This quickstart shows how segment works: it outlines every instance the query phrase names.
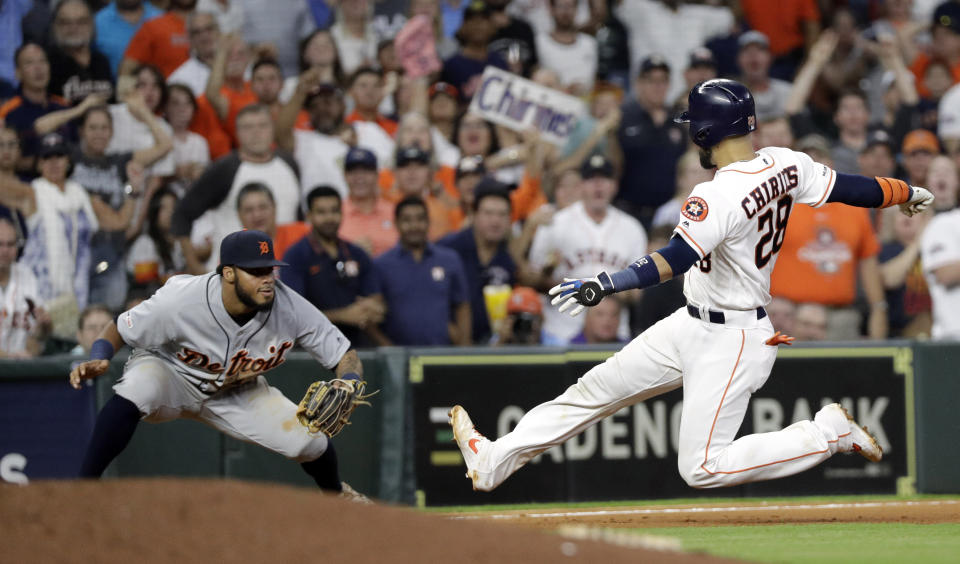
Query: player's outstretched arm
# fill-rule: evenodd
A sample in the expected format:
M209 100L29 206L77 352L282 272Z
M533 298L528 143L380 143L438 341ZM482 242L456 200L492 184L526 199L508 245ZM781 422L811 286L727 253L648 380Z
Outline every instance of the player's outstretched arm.
M827 200L829 202L839 202L858 207L885 208L898 204L902 212L909 217L923 211L933 203L934 195L924 188L910 186L899 179L882 177L869 178L863 176L838 173L832 190Z
M103 374L109 369L110 361L116 351L125 344L114 322L110 322L101 332L98 338L93 344L91 349L90 360L78 365L70 372L69 379L71 386L75 389L80 389L82 380L94 378Z
M596 306L607 295L628 290L646 288L666 281L687 271L701 257L680 236L674 236L668 245L637 260L626 269L609 274L605 271L590 279L567 279L550 289L549 294L553 297L551 304L559 307L560 313L572 308L570 316L576 316L586 307Z

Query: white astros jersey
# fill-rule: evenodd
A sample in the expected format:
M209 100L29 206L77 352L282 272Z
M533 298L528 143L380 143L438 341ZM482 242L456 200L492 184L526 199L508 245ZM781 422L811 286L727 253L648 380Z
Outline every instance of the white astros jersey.
M771 147L758 150L754 160L736 162L718 170L713 180L696 186L682 208L682 216L675 230L697 253L700 259L685 275L684 294L691 304L729 310L750 310L769 304L770 277L782 243L791 209L798 203L819 207L825 204L833 187L836 175L832 169L814 161L806 154L783 148Z
M611 206L604 220L598 224L588 216L582 202L577 202L555 214L550 224L539 227L531 244L530 257L531 266L538 270L556 260L556 267L553 272L554 278L591 278L601 271L614 272L628 267L635 258L647 253L647 236L641 224L633 217ZM578 334L582 328L584 316L572 317L551 307L544 307L544 330L552 337L566 343ZM623 317L620 328L624 337L629 337L629 328Z
M11 267L10 275L6 286L0 286L0 352L9 355L25 351L29 334L36 324L33 314L33 309L44 305L39 296L37 281L32 271L22 263L13 263Z
M173 277L149 299L122 314L117 321L117 328L125 343L138 350L135 354L145 352L163 360L176 372L202 393L210 394L241 381L247 381L282 364L285 356L296 345L302 346L326 368L333 368L350 347L350 342L323 314L301 296L280 282L276 282L274 303L269 310L259 312L241 328L226 311L221 294L222 279L217 273L198 276L181 275Z

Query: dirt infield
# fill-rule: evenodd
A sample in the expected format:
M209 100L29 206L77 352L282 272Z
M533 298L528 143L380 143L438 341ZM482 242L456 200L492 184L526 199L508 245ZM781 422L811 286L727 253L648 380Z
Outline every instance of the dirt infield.
M732 562L720 558L620 546L591 540L577 540L517 526L511 522L497 523L475 520L453 520L442 515L426 514L407 508L358 505L309 490L273 485L227 481L155 479L94 482L36 482L26 486L0 485L0 562L166 563L273 562L387 563L430 562L471 563L642 562L690 564Z
M883 522L916 523L920 524L960 522L960 499L909 501L869 501L838 503L743 502L694 506L659 506L592 508L580 510L531 510L466 514L451 514L450 518L466 521L490 521L505 522L552 530L562 526L577 525L607 528L647 528L685 526L752 525L792 523Z

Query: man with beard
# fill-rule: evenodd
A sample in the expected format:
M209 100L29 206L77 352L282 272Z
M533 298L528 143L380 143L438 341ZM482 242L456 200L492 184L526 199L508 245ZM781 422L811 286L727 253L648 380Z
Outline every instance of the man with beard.
M262 374L282 364L288 351L296 344L306 349L325 367L344 380L362 380L363 367L346 337L303 297L275 279L274 267L286 265L275 259L272 239L263 232L249 230L230 233L219 248L222 261L216 272L198 276L180 275L172 278L150 298L122 314L117 323L109 323L92 346L90 359L70 372L70 385L79 390L82 380L104 375L116 350L126 344L134 348L121 379L114 386L115 394L101 410L78 476L97 479L128 444L140 420L159 422L181 418L199 420L233 437L259 445L300 463L321 489L331 492L351 491L339 479L336 455L331 441L323 434L311 434L305 426L293 424L298 406L269 385Z
M169 9L164 15L151 20L143 25L132 38L124 55L124 59L119 70L119 76L130 75L142 64L151 64L159 68L166 78L190 57L190 42L187 34L186 19L193 13L197 0L171 0Z
M330 185L337 189L343 198L347 196L348 188L344 173L345 156L350 147L360 147L374 151L381 162L393 154L394 143L388 134L375 122L356 121L352 124L346 123L344 93L337 85L323 82L318 67L304 72L300 77L296 89L288 102L281 108L277 120L277 145L293 153L301 169L302 188L305 192L318 185ZM302 110L306 110L312 130L306 130L294 127Z
M58 4L53 14L52 30L53 44L50 54L51 79L47 89L50 94L60 96L73 105L91 94L100 94L105 99L109 99L113 93L112 74L108 60L104 55L92 47L93 29L93 17L87 4L82 0L66 0Z
M369 255L363 249L340 238L338 233L342 218L342 198L333 187L322 185L313 189L307 196L308 220L312 230L288 250L283 258L289 265L282 274L282 281L319 309L358 347L371 342L364 333L383 321L385 309Z
M164 12L156 7L150 2L142 0L116 0L97 12L95 18L96 34L95 45L97 50L101 52L108 58L112 74L117 75L127 47L135 34L145 22L161 16Z
M539 33L536 37L536 47L541 67L550 69L556 72L560 78L563 87L570 93L581 96L592 91L598 63L598 48L597 41L594 37L578 31L574 22L577 10L577 0L551 0L550 5L554 26L554 31Z

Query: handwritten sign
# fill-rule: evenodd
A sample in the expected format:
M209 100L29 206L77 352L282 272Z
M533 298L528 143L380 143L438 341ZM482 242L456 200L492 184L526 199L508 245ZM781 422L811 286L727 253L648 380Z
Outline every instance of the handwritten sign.
M480 115L490 121L520 132L534 126L540 131L542 139L559 146L565 145L580 116L586 112L585 104L577 98L540 85L516 75L492 66L487 66L481 78L480 84L471 101L469 111Z
M431 19L423 14L410 19L396 36L394 40L394 46L397 56L407 75L413 78L423 77L441 69L442 65L436 53L434 32Z

